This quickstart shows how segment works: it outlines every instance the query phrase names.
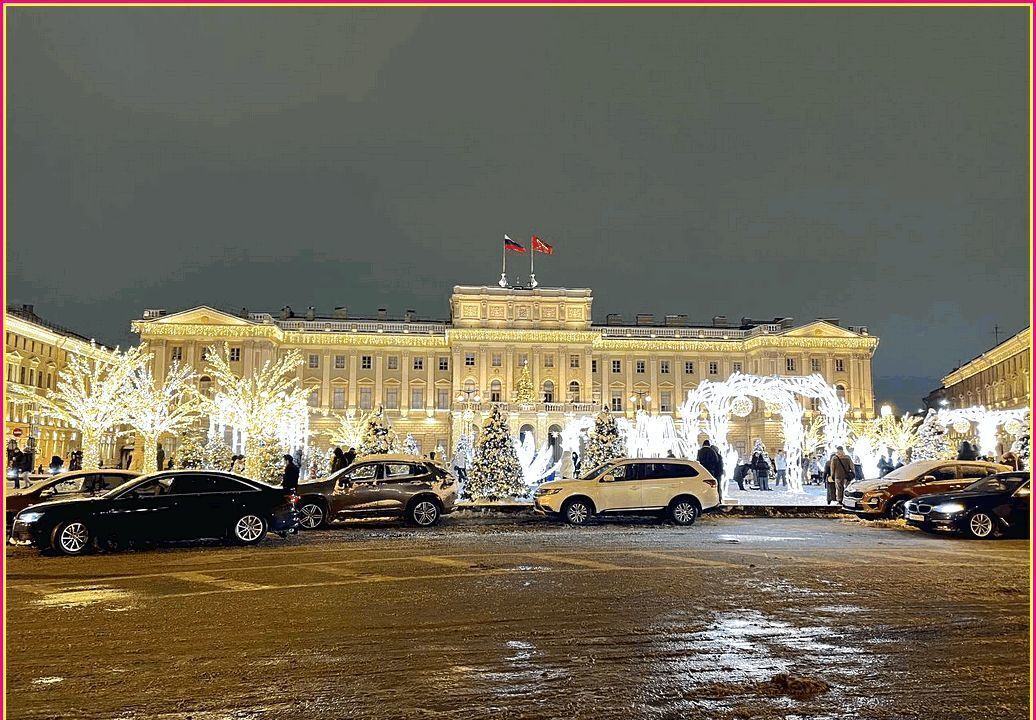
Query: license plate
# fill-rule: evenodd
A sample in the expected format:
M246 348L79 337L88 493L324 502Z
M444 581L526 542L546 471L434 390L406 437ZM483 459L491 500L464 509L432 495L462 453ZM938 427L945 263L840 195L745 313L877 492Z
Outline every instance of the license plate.
M909 513L905 515L908 520L919 521L923 522L925 519L923 515L913 513Z
M843 500L843 506L848 507L855 507L857 502L853 499L846 498L844 499Z

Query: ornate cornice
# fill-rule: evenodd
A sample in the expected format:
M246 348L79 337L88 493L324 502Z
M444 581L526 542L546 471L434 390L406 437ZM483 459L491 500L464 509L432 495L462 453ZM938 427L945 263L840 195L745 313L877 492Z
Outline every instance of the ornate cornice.
M466 343L495 342L563 344L592 344L599 338L599 333L591 331L571 330L524 329L453 328L447 331L447 338L449 342Z
M321 346L326 345L372 347L446 348L448 344L445 336L436 335L386 334L334 333L325 333L285 333L283 339L284 344L300 346Z
M997 365L1031 348L1031 327L1027 327L1012 337L945 376L942 380L943 387L948 388Z
M218 337L232 339L268 338L283 341L285 334L276 326L268 325L231 326L227 325L156 323L148 321L133 321L131 325L131 330L141 335L142 340L146 340L152 337L183 337L196 336L204 338Z

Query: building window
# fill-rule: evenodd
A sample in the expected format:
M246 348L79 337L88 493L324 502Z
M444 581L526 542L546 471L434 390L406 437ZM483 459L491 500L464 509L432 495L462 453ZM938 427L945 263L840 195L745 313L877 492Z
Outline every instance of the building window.
M821 372L821 361L817 358L811 358L811 371L815 373Z
M710 361L708 365L708 371L710 375L718 375L718 363L714 361Z
M319 364L319 356L316 354L308 354L308 367L312 369L318 368Z
M475 366L475 353L465 353L465 366L471 367Z
M310 407L319 407L319 389L315 388L311 390L308 399L308 403Z
M591 362L591 370L594 375L598 372L598 362L596 359L592 359Z
M662 391L660 394L660 412L672 412L672 396L670 391Z
M372 369L372 356L367 355L363 355L361 358L361 369Z
M818 412L820 408L820 402L819 398L810 398L810 409L814 412Z
M241 357L241 348L235 347L229 349L229 360L232 362L236 362L240 361Z
M569 384L569 402L580 402L580 384L576 381L571 381Z
M336 369L344 369L346 366L346 355L336 355L335 358L334 365Z
M838 384L835 386L837 398L844 400L846 395L846 390L845 386L841 384Z
M343 409L345 406L345 388L335 388L333 391L333 396L332 400L334 409Z
M490 389L490 401L494 403L502 401L501 388L501 383L495 379L491 384Z
M387 359L387 370L398 370L399 364L399 356L389 356Z
M493 367L502 367L502 353L492 353L491 363Z
M636 374L644 374L646 369L646 365L645 361L641 360L636 360Z
M528 353L521 353L517 355L517 364L519 368L528 364Z
M203 362L207 360L209 351L209 347L203 347L200 352L200 358Z
M437 388L437 398L436 405L437 409L444 410L449 408L450 402L450 391L446 388Z
M543 403L554 403L554 384L551 380L546 380L543 385Z
M739 373L743 371L742 370L743 366L741 362L734 362L732 365L733 372Z
M570 368L580 368L580 357L578 354L570 355Z
M786 372L796 372L796 363L795 358L789 357L786 360Z
M693 361L686 361L684 364L684 370L685 374L695 374L695 365Z
M441 371L449 371L449 358L446 356L440 356L438 359L438 369Z
M554 368L554 353L544 355L544 368Z
M835 358L835 372L844 372L845 370L844 364L844 360L840 358Z
M360 409L368 410L372 409L372 388L368 387L361 387L359 390L359 405Z
M424 406L424 389L419 387L411 389L411 400L410 407L413 409L422 409Z
M621 373L621 360L612 360L611 365L612 373Z
M611 396L611 411L621 412L623 408L623 393L620 391L612 391Z
M171 361L178 362L182 360L182 350L183 350L181 346L174 346L171 350Z
M399 393L398 388L392 387L394 388L387 388L385 392L385 407L388 409L398 409L399 405Z
M670 361L666 360L659 361L659 370L660 374L670 374Z
M420 371L424 369L424 358L420 357L414 357L413 360L413 365L412 369L416 371Z

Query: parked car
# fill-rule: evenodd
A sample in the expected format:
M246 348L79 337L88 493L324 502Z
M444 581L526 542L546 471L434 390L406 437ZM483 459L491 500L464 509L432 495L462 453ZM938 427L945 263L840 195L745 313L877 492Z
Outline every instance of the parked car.
M607 514L663 514L679 525L692 525L702 511L717 507L720 502L717 480L697 461L669 458L621 459L599 466L579 479L565 479L543 483L534 494L535 509L538 513L562 518L571 525L584 525L592 516Z
M455 480L444 466L417 456L401 454L368 455L321 481L301 484L298 488L299 496L300 527L307 530L325 527L333 521L366 517L401 517L412 526L427 527L437 524L442 516L454 511L457 491Z
M92 496L106 492L138 476L138 472L117 469L71 471L48 477L27 487L8 492L5 497L6 527L10 528L17 513L32 505L51 500L82 496Z
M88 552L93 542L112 549L128 542L201 539L227 537L240 544L256 544L264 538L268 530L285 534L295 529L298 523L297 494L226 472L184 470L159 472L131 480L102 495L43 502L16 514L11 534L11 543L21 545L33 545L42 550L52 549L62 554L77 555Z
M1027 534L1029 527L1031 486L1029 472L1010 472L991 475L968 486L959 492L927 496L922 499L907 501L905 517L907 524L932 532L942 529L958 531L978 539L986 539L1001 534Z
M914 462L903 466L878 479L855 481L845 487L842 507L864 519L884 518L901 519L904 515L906 502L917 497L959 490L988 475L1009 470L1007 466L981 461L931 460Z

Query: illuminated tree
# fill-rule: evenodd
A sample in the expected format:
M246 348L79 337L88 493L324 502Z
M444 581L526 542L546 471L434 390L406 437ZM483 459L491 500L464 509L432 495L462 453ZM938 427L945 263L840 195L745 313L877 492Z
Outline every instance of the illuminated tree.
M101 439L105 433L113 432L125 421L126 407L123 397L128 376L148 361L139 348L130 348L126 352L101 350L95 347L96 353L89 356L69 354L67 364L58 374L54 388L37 395L34 390L15 383L8 385L12 402L35 405L41 415L61 422L80 433L84 467L95 467L102 459L100 455ZM155 449L150 453L154 464Z
M374 454L384 454L392 451L394 444L390 429L384 418L384 411L380 408L375 412L370 413L365 416L361 432L361 438L356 448L358 456L364 456Z
M910 461L950 459L954 457L954 451L950 445L947 431L940 421L938 413L930 409L918 428L917 439L912 449Z
M213 397L205 399L205 407L219 426L231 425L240 433L245 455L245 475L254 479L264 479L269 475L267 464L263 461L264 449L268 455L271 436L276 438L278 448L284 451L287 440L296 441L305 434L305 426L308 421L308 403L309 391L301 386L298 371L302 364L302 354L296 350L291 350L253 370L247 377L240 377L232 370L229 358L229 346L225 343L222 349L208 348L207 373L213 380Z
M420 455L420 449L416 440L412 433L407 433L405 437L403 449L405 454L414 455Z
M524 479L522 466L517 455L506 417L499 404L494 404L487 420L477 438L472 462L468 472L468 482L465 490L475 500L491 500L522 497L528 494L529 488Z
M345 449L358 447L363 437L363 430L366 425L368 413L357 414L334 415L338 422L337 426L330 431L330 436L332 443Z
M515 391L514 402L520 404L530 404L534 402L534 390L532 381L529 370L528 363L524 363L520 374L515 384Z
M596 417L594 428L588 435L584 456L581 462L581 469L588 471L608 462L626 457L627 449L619 430L616 420L607 409L603 409Z
M141 352L142 362L133 364L125 375L124 390L121 400L124 405L124 422L133 429L140 443L139 452L142 452L142 470L145 474L157 471L156 458L158 443L163 435L177 433L194 425L201 414L201 399L194 387L195 373L188 367L174 362L163 380L156 380L151 369L153 357L151 353Z
M202 467L204 460L204 449L201 432L195 429L188 429L181 438L177 451L177 463L180 469L194 469Z
M215 470L229 471L232 462L233 452L224 440L222 433L217 432L211 434L204 447L204 463L207 468Z
M876 435L880 446L894 449L900 457L904 457L909 449L915 446L918 441L918 428L922 421L922 417L913 417L908 413L898 418L893 414L889 413L881 416L876 422Z

